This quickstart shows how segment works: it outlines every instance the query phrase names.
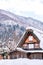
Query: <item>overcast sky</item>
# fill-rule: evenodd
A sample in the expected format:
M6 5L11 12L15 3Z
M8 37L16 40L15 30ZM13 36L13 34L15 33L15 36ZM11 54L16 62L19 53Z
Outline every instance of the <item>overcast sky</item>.
M10 11L18 15L29 17L32 17L39 20L43 21L43 0L0 0L0 9L2 9Z

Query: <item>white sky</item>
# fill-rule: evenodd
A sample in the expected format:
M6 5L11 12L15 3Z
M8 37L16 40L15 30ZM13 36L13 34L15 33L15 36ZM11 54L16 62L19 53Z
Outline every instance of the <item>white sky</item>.
M39 20L43 21L43 0L0 0L0 9L2 9L10 11L18 15L29 17L32 17Z

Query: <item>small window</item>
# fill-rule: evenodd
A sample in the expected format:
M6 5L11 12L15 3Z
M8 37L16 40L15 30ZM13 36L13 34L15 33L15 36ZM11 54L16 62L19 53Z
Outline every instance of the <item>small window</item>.
M28 40L29 38L29 41L31 41L33 40L33 36L29 36Z
M34 44L29 44L29 49L30 49L34 48Z
M39 48L39 44L37 42L35 45L35 48Z

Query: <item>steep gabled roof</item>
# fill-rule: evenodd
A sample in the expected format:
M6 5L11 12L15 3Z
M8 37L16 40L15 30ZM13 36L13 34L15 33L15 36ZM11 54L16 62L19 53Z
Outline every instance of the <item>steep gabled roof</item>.
M20 46L23 44L30 34L32 34L35 39L36 39L39 44L40 42L39 38L35 35L32 29L27 29L24 33L20 40L19 41L17 46L19 47Z
M25 52L26 53L30 52L28 53L33 52L31 53L38 52L43 53L42 49L41 48L37 50L38 49L34 50L29 51L31 50L25 50L19 47L25 42L25 41L28 37L30 33L32 34L39 44L40 42L39 38L35 35L32 29L27 29L23 34L18 43L15 47L15 50L9 52L11 53L17 50L18 51Z

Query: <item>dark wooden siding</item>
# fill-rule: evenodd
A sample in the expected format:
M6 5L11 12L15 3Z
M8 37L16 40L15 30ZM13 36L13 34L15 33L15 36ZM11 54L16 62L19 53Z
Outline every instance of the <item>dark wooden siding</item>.
M13 52L9 54L11 59L23 58L27 58L27 54L23 52L22 52L17 51Z
M24 58L33 59L42 59L43 57L42 53L26 53L18 51L16 51L9 54L10 55L10 59Z
M32 53L31 55L31 59L42 59L42 53Z

